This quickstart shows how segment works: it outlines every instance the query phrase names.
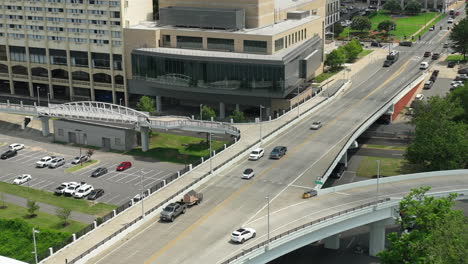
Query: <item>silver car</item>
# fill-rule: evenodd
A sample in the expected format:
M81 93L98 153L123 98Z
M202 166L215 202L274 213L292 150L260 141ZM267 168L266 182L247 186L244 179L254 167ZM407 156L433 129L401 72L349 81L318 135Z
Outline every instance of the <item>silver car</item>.
M62 157L58 157L60 158L56 158L51 161L49 165L49 168L56 168L61 166L65 164L65 159Z

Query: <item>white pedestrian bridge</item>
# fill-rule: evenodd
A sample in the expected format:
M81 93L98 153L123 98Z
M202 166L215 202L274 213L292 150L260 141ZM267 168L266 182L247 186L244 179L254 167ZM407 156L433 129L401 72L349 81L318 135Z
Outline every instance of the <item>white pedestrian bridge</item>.
M343 203L352 201L354 196L369 199L360 199L361 203L357 203L352 207L339 211L330 213L318 218L313 216L313 211L306 210L307 206L300 206L294 209L290 208L288 215L291 223L300 222L308 218L313 220L282 232L262 241L244 248L224 261L222 264L235 263L266 263L299 248L320 240L324 241L326 248L339 249L339 233L361 226L370 225L369 247L369 254L374 256L385 248L385 225L395 224L395 220L399 215L399 203L402 197L408 193L409 189L402 188L406 183L414 188L424 186L433 186L427 195L438 197L447 196L452 193L458 194L457 200L468 200L468 170L453 170L413 174L358 182L320 190L319 196L311 199L321 199L322 202L333 195L343 196ZM374 190L369 197L369 187ZM445 182L445 184L434 184L438 182Z

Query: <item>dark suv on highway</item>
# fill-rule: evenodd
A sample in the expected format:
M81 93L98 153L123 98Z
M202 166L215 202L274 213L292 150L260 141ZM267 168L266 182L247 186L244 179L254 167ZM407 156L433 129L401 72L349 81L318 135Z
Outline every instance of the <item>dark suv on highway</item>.
M279 159L286 154L287 150L287 147L283 146L276 146L272 151L270 154L270 159Z

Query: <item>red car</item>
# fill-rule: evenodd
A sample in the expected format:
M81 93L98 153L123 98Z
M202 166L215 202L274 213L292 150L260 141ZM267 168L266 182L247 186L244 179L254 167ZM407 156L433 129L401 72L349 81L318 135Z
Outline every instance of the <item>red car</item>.
M131 168L132 165L131 162L129 162L125 161L127 162L122 162L121 164L117 166L116 170L119 171L123 171L127 169Z

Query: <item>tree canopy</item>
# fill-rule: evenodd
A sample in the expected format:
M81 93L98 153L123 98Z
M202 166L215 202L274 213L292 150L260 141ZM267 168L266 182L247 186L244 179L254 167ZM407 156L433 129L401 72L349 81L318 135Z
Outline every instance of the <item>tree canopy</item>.
M362 32L365 30L370 30L372 25L371 22L368 17L360 16L355 16L352 20L351 28L355 30L358 30Z
M147 96L142 96L139 100L137 104L137 109L141 111L152 113L155 112L155 102L151 97Z
M452 30L449 37L452 43L454 50L464 55L464 59L466 59L466 55L468 52L468 20L465 18L455 25Z
M232 118L234 122L238 123L245 122L246 120L246 119L243 112L237 110L233 110L232 115L229 117Z
M448 99L452 102L459 102L464 111L463 112L460 116L455 117L454 119L463 121L464 123L468 124L468 83L464 84L466 85L457 88L448 94Z
M396 23L394 21L390 20L386 20L381 22L380 22L377 27L379 31L386 31L388 33L389 31L396 30Z
M422 6L418 1L412 0L405 6L405 8L404 9L406 13L411 14L417 14L421 12Z
M333 28L334 32L333 32L335 37L340 35L344 30L343 26L340 25L342 24L338 22L334 24Z
M202 119L205 120L211 120L211 117L216 117L216 113L214 109L210 108L209 106L203 105L202 110Z
M424 187L417 189L412 189L410 193L404 197L399 206L400 217L397 221L403 231L401 234L395 233L391 233L387 237L390 242L388 248L378 254L379 259L381 264L402 264L423 263L434 264L457 263L466 263L468 244L468 220L461 211L457 211L452 209L456 195L451 195L448 197L436 198L425 194L431 189L428 187Z
M430 99L426 102L422 102L415 107L415 115L412 122L415 126L415 137L408 147L405 154L407 160L411 163L419 166L428 171L453 169L468 168L468 162L468 127L467 123L458 121L459 117L464 115L464 110L460 104L460 100L454 99L442 98L438 96L428 98Z
M388 0L390 1L385 1L387 2L383 5L383 9L390 11L392 13L396 13L401 11L402 9L400 3L395 0Z
M325 65L326 63L326 65L331 67L331 69L336 69L340 67L341 65L345 63L347 58L345 53L344 49L342 49L338 48L329 53L326 57Z
M361 45L358 40L354 39L347 44L343 46L346 53L347 60L348 62L352 62L356 60L357 59L359 54L363 49Z

